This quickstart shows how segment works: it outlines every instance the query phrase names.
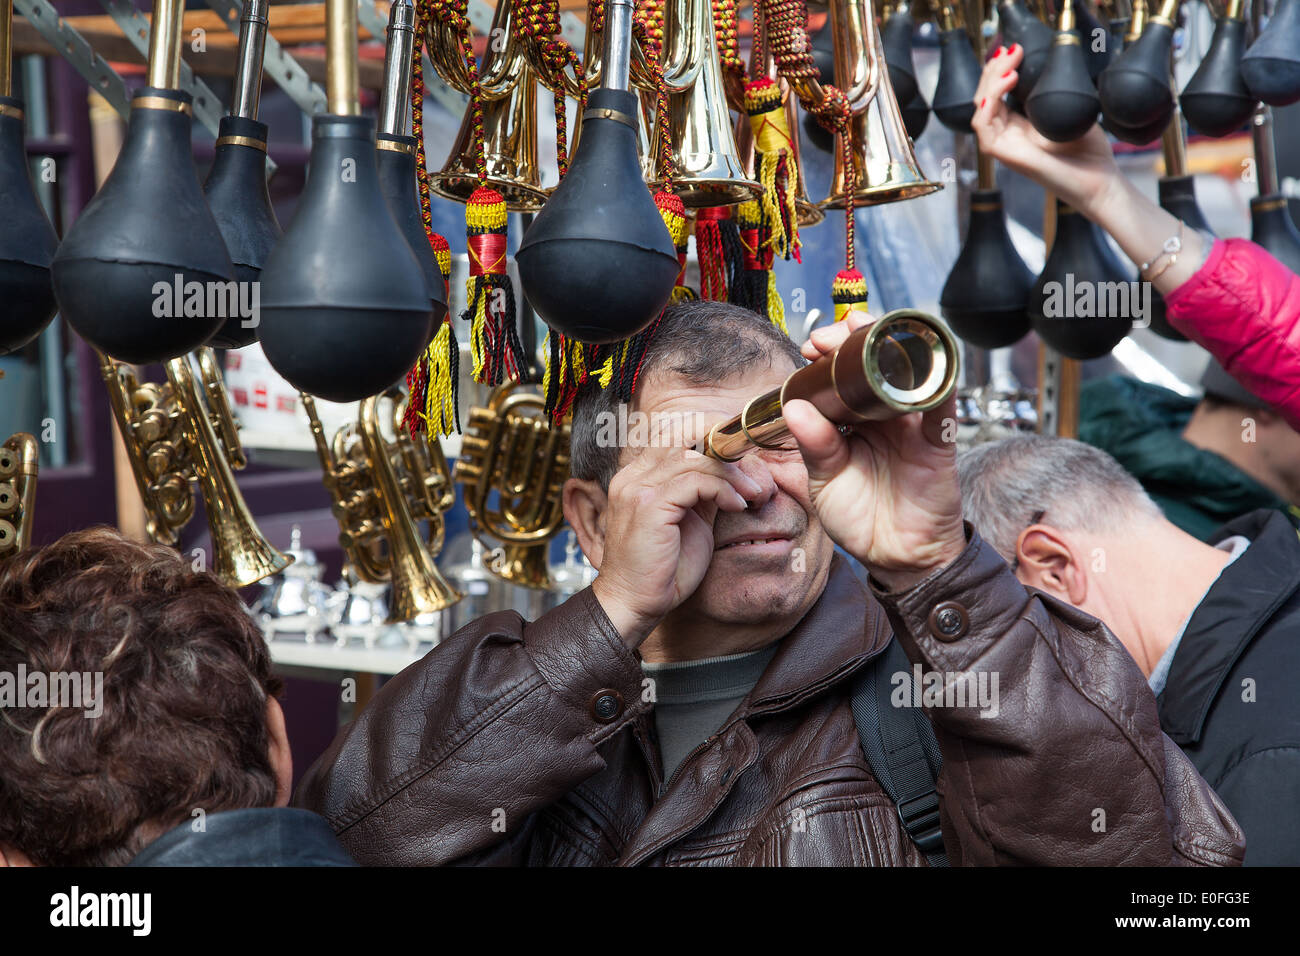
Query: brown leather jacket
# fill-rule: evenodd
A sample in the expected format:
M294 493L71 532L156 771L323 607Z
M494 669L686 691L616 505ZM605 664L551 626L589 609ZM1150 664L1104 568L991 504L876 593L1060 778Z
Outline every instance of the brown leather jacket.
M838 556L821 599L786 638L749 696L722 728L685 759L665 795L659 798L660 762L638 655L625 646L589 589L528 625L515 612L497 612L469 625L392 680L306 774L295 802L324 816L361 864L670 865L926 865L864 759L847 696L853 673L898 634L911 660L936 671L987 670L999 674L998 714L984 717L976 707L929 709L945 761L939 784L946 847L953 864L1237 865L1244 855L1244 837L1224 806L1160 729L1154 698L1135 664L1114 637L1096 620L1020 585L992 548L973 535L961 558L904 593L868 592Z

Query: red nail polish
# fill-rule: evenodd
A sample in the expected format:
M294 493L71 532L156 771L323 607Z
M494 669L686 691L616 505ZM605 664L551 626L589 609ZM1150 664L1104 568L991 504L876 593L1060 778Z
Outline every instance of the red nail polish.
M1010 75L1012 71L1012 70L1008 69L1008 70L1004 72L1001 76L1004 78Z
M1009 52L1014 52L1020 49L1020 44L1016 43L1011 48Z
M987 98L982 98L979 104L979 108L983 108L985 104Z
M995 55L999 57L1008 52L1005 45L1000 45Z

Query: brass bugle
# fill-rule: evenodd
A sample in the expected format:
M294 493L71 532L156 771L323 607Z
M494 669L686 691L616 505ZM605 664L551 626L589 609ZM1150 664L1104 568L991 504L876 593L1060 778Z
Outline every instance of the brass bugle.
M908 413L928 411L942 404L954 391L958 375L960 350L954 337L941 320L914 308L891 311L872 324L855 330L837 349L791 374L781 386L750 400L740 414L713 426L695 450L718 460L736 461L755 448L786 449L789 432L782 413L787 400L807 399L830 421L841 426L892 419Z

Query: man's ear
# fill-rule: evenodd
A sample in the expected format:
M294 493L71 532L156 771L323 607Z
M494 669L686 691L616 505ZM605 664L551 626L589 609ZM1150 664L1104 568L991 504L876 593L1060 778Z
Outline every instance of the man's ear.
M267 695L266 721L268 732L269 759L276 780L275 807L285 807L289 804L292 788L292 756L287 734L283 711L275 697Z
M571 478L565 482L562 492L563 511L566 519L575 532L581 551L594 568L600 569L603 559L604 531L604 516L608 501L607 494L598 482Z
M1081 606L1087 597L1087 578L1085 569L1078 562L1073 550L1057 529L1047 525L1036 524L1024 529L1017 542L1017 575L1023 583L1040 589L1075 606Z

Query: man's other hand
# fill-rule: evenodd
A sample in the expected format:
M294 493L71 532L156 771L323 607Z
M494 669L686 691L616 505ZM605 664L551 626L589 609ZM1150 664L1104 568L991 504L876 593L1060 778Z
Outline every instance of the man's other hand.
M865 565L877 580L892 590L905 589L951 561L966 547L956 469L956 395L930 412L908 414L892 420L860 424L843 433L808 401L792 400L783 407L786 422L800 449L809 472L809 492L819 519L832 539ZM812 361L835 350L853 331L875 320L855 310L844 321L815 330L801 351Z

